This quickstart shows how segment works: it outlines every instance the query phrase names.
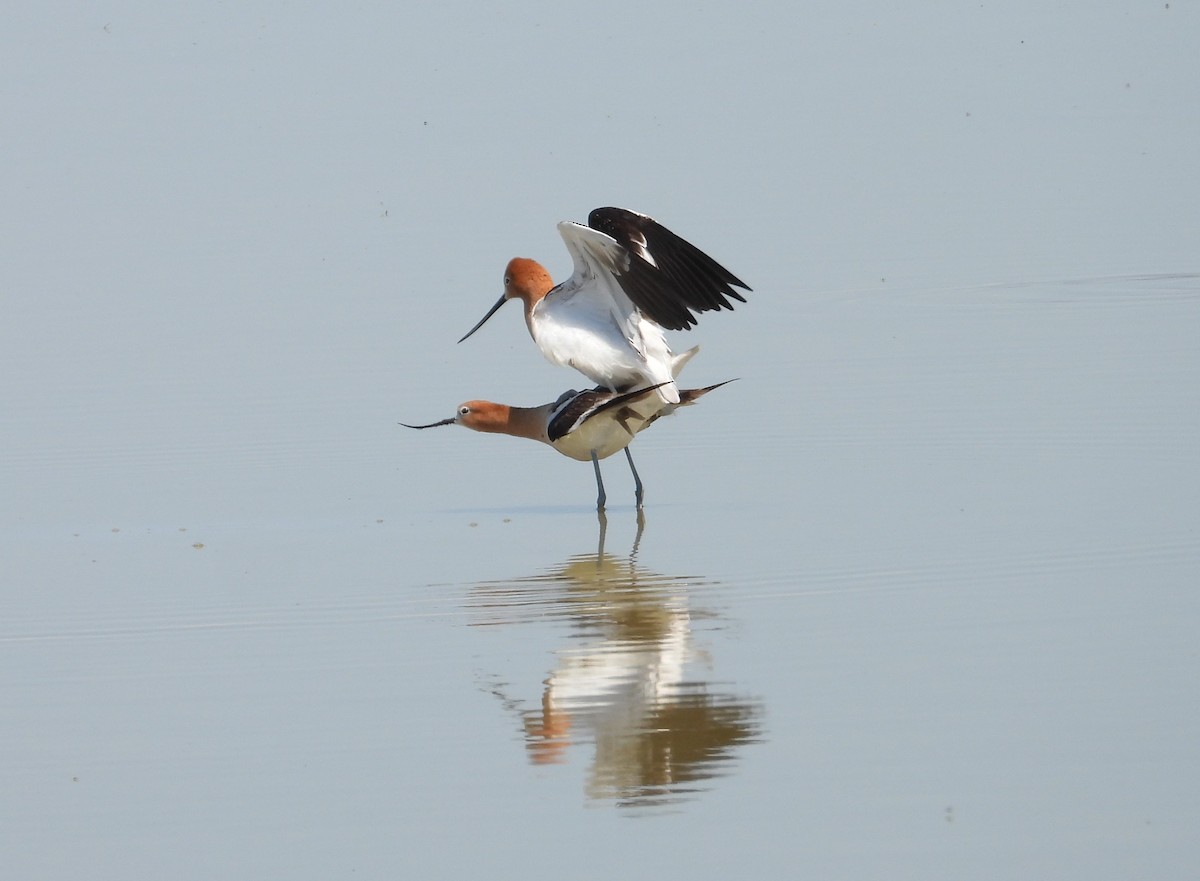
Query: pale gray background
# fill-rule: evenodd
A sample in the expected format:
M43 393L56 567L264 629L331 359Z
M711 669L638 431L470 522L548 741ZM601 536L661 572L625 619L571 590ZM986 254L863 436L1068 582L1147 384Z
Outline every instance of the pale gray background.
M19 4L0 27L0 374L3 573L0 590L0 859L11 878L496 877L1184 878L1200 863L1197 576L1200 572L1200 258L1200 16L1195 3L653 4L112 4ZM570 270L554 224L610 203L652 213L754 285L750 302L675 340L704 346L685 380L740 380L638 439L635 449L647 489L647 525L634 564L690 611L696 678L754 708L754 736L723 756L720 773L656 809L589 794L594 748L581 735L561 765L531 765L512 701L528 709L587 621L555 599L564 563L597 548L591 469L529 443L448 428L416 435L394 423L440 419L466 397L537 405L586 380L543 362L512 305L464 345L453 344L499 295L503 262L519 253ZM628 559L635 529L625 464L610 460L608 553ZM496 623L479 608L497 590L531 609Z

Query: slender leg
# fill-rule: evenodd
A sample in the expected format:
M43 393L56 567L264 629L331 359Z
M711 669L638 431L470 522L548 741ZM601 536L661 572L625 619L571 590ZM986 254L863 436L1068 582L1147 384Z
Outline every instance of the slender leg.
M630 452L627 445L624 450L635 481L635 492L637 508L640 510L643 506L643 500L644 496L643 485L636 469Z
M630 556L631 563L635 561L645 526L645 517L643 508L638 508L636 521L637 525L637 530Z
M597 510L601 511L605 508L606 496L602 481L599 463L595 451L591 452L591 459L594 467L598 488Z
M597 556L597 565L600 566L603 558L607 525L607 518L603 508L598 508L597 511L599 527L599 534Z

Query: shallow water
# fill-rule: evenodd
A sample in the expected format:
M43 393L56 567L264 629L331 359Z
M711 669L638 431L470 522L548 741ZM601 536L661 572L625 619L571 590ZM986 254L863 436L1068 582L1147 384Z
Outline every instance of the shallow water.
M897 21L883 9L842 10L789 30L753 11L696 13L694 46L755 47L758 59L712 78L709 56L655 43L676 103L585 118L582 132L509 119L497 109L515 92L571 109L611 46L649 49L648 34L598 22L585 39L583 79L546 78L544 64L494 65L517 22L536 23L551 45L579 29L564 11L521 6L509 20L461 20L447 11L285 19L264 7L177 18L128 6L106 23L27 13L8 58L41 75L11 109L29 118L13 145L2 339L4 561L0 647L0 850L13 877L478 877L480 870L531 877L1182 877L1198 863L1200 705L1196 700L1200 557L1200 273L1193 155L1200 114L1180 97L1200 69L1185 38L1195 12L1092 13L1083 24L1063 10L972 11ZM460 347L456 341L496 298L502 261L520 252L566 268L554 221L583 217L594 202L646 209L743 275L756 291L734 312L707 316L677 346L703 345L684 383L734 382L640 435L633 451L648 494L640 520L623 456L604 461L608 516L597 517L592 468L520 439L398 427L445 417L464 398L539 405L583 379L541 361L512 306ZM708 101L742 126L736 144L697 109ZM414 31L424 40L398 56L387 35ZM608 70L629 92L640 80Z
M409 867L467 872L474 861L536 847L543 837L591 840L586 877L656 853L661 832L688 836L688 862L773 867L799 847L808 866L871 868L888 854L967 873L985 856L999 875L1030 865L1101 873L1110 862L1168 869L1190 846L1195 762L1196 492L1199 278L1173 275L854 298L810 310L806 334L878 317L877 334L847 334L839 354L799 345L787 370L803 384L788 413L772 404L780 389L759 379L773 355L746 344L746 378L638 438L649 507L639 530L624 461L605 462L614 506L598 521L590 468L528 444L448 429L442 437L397 432L334 469L304 446L229 447L211 437L152 463L155 492L137 455L90 453L72 444L8 467L32 511L44 500L31 487L79 494L112 517L47 513L11 524L5 621L0 636L11 780L3 824L28 867L57 851L61 872L136 844L142 870L176 868L182 851L199 876L237 865L296 871ZM733 859L717 839L748 823L773 845ZM114 502L88 482L97 466L135 491ZM610 821L650 822L621 833L625 854L600 847ZM137 502L176 513L175 523L135 519ZM180 489L194 470L211 473L214 492ZM281 497L253 500L256 485L278 482ZM226 481L252 488L222 496Z

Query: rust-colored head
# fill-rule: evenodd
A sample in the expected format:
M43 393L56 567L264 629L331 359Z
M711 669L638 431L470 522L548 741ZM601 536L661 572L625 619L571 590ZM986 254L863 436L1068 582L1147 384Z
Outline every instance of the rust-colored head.
M506 267L504 275L504 299L520 299L528 305L532 305L544 297L555 286L548 271L538 262L528 258L517 257L510 260Z
M513 408L506 405L480 400L473 400L459 404L453 417L425 425L412 425L405 423L399 423L406 427L420 429L456 424L481 432L509 433L510 412Z
M552 404L532 408L511 406L483 400L472 400L460 404L456 409L455 416L422 426L400 423L410 428L421 429L457 424L479 432L498 433L550 443L546 435L546 423Z
M477 431L496 432L504 433L508 420L509 406L481 400L471 400L456 407L455 416L425 425L415 425L400 423L406 427L417 429L424 429L454 424L458 424Z
M508 433L509 413L511 408L506 405L480 400L472 400L459 405L454 419L455 423L476 431L496 433Z
M510 299L519 299L524 303L526 322L529 323L530 310L553 288L553 282L547 270L534 260L526 258L514 258L507 264L504 276L504 291L502 295L479 322L458 341L461 342L471 336L497 311Z

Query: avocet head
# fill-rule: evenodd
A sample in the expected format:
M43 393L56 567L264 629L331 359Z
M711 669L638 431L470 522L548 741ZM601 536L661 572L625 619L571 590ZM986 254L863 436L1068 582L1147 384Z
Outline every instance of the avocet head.
M478 323L459 340L460 343L469 337L481 327L510 299L519 299L531 306L543 297L552 289L553 283L549 272L540 264L530 258L514 258L507 264L504 275L504 287L503 294Z

